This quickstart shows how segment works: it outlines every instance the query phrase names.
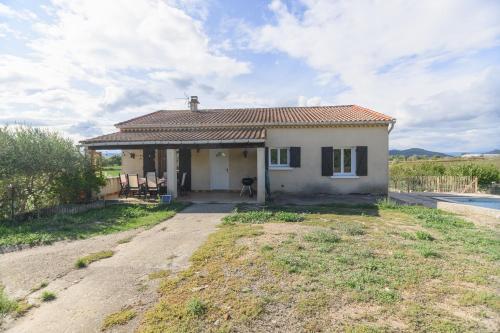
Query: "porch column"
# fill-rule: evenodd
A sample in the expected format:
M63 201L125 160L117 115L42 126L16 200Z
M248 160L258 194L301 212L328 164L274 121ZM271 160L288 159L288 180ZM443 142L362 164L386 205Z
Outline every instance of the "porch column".
M177 197L177 156L176 149L168 149L166 150L167 158L167 187L168 193L172 195L173 199Z
M257 148L257 200L260 204L265 202L265 161L265 148L261 147L262 148Z

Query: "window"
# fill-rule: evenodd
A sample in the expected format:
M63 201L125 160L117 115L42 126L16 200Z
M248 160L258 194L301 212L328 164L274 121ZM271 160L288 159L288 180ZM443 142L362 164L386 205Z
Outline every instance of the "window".
M334 176L352 176L356 174L356 167L355 163L356 159L355 154L356 151L355 148L334 148L333 153L333 170Z
M270 148L269 151L269 164L271 168L289 167L289 148Z

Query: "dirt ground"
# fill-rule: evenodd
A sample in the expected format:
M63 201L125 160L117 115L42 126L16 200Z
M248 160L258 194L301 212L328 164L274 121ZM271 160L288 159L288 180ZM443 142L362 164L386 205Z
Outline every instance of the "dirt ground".
M234 209L232 204L194 204L170 219L148 230L135 230L78 241L57 243L53 245L38 247L16 252L0 255L0 283L4 284L7 295L14 298L25 298L35 306L24 316L16 320L7 321L2 328L10 332L36 332L42 328L47 332L95 332L100 330L104 317L127 307L133 308L139 315L126 325L117 327L111 331L131 331L136 327L141 319L141 314L156 298L157 280L149 279L148 274L162 270L179 271L188 267L190 256L205 240L210 233L214 231L221 218ZM75 269L74 264L78 257L104 250L112 250L116 253L110 258L96 262L83 269ZM54 301L43 303L38 299L44 290L54 291L57 297ZM34 292L30 291L44 281L48 286ZM118 241L133 236L130 242L119 244Z

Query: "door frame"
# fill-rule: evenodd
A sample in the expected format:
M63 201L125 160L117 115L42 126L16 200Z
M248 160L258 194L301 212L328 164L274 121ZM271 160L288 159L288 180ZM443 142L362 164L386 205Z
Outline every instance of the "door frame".
M156 174L156 161L155 163L156 157L156 149L153 147L144 147L143 150L143 176L145 177L148 171L149 172L155 172Z
M213 190L228 190L230 189L229 178L229 150L227 149L210 149L209 152L210 174L210 189ZM215 184L215 172L219 171L222 175L222 171L218 168L215 167L215 161L217 157L216 155L218 152L222 152L226 154L226 160L227 164L225 172L226 177L224 186L213 186L217 184Z

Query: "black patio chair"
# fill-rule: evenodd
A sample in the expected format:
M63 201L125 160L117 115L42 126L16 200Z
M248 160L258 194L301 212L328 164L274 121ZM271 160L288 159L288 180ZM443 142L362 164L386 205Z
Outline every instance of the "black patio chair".
M160 189L159 186L156 176L156 172L147 172L146 175L146 181L145 186L146 186L145 190L145 194L149 194L150 198L153 194L156 197L158 197Z
M127 175L125 174L120 174L120 188L119 197L124 196L125 196L127 199L129 190L128 183Z
M139 179L138 174L127 174L128 188L128 193L137 196L141 196L143 192L143 188L142 187L139 183Z

